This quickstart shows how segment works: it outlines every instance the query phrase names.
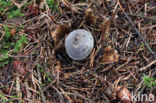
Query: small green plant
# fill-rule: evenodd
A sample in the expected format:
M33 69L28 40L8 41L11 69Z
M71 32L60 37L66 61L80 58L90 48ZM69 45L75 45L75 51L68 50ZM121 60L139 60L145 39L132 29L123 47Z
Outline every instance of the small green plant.
M58 6L54 1L56 0L47 0L47 3L50 9L54 10L58 10Z
M48 83L52 83L52 80L49 74L45 72L45 71L42 67L41 72L42 74L43 72L43 76L44 74Z
M47 74L46 75L47 81L50 83L52 83L52 81L51 77Z
M0 57L0 67L5 66L3 65L8 64L9 60L8 51L7 51L3 53L2 52L2 57Z
M2 13L6 7L10 6L11 5L11 1L1 0L0 1L0 13Z
M14 43L11 43L9 39L11 35L10 32L10 30L7 25L4 25L4 29L5 33L3 40L1 41L0 42L2 44L3 48L6 48L4 49L9 48L7 49L11 48L12 45L13 47Z
M145 46L143 42L142 44L141 42L140 47L144 47Z
M11 59L10 57L9 59L9 50L10 50L14 48L14 52L18 52L19 51L23 44L23 43L27 43L27 39L25 35L20 36L22 37L15 36L11 36L10 31L10 27L9 29L7 25L4 25L4 30L5 34L3 38L0 42L0 55L1 53L0 60L0 67L2 67L7 64L8 64ZM11 42L12 38L14 38L18 41L15 43L16 42Z
M10 1L9 0L7 1L6 0L0 0L0 13L3 13L5 9L6 9L5 13L2 15L7 16L8 18L14 18L15 17L23 16L25 14L21 12L21 9L16 7L15 5L11 5L12 2L11 2L11 0ZM7 8L7 9L6 8Z
M11 35L9 31L9 29L7 25L4 25L5 36L7 40Z
M27 43L27 39L25 35L21 36L21 37L15 44L14 48L15 52L18 52L23 43Z
M21 12L21 9L18 9L10 11L10 13L8 15L9 18L17 17L22 16L25 14Z
M6 100L4 96L2 96L4 95L0 93L0 97L1 103L6 103Z
M148 76L144 74L142 78L144 81L144 85L148 87L148 88L152 88L155 84L156 86L156 82L154 78L150 77L148 77Z
M4 64L8 64L9 60L8 51L8 47L9 49L11 44L7 42L10 40L9 39L10 35L11 37L8 26L6 25L4 25L4 29L5 33L4 37L2 41L0 41L0 44L2 44L2 48L1 46L0 51L1 55L0 60L0 67L6 65Z

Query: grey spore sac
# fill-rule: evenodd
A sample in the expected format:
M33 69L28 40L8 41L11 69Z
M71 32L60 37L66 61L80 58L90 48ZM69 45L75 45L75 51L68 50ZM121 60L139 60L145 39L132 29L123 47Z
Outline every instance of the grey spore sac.
M82 29L79 29L75 30L68 34L68 35L65 41L65 45L66 51L69 57L74 60L82 60L86 58L91 52L93 48L94 44L94 40L92 35L89 31Z

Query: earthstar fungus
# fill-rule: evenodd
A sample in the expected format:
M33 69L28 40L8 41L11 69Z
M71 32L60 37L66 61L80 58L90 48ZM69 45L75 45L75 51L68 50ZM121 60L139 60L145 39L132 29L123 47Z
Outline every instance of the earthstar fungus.
M68 35L65 41L65 48L68 55L71 59L76 60L84 60L91 52L93 48L94 44L94 40L92 35L89 31L82 29L78 29L76 30L75 30L68 34Z

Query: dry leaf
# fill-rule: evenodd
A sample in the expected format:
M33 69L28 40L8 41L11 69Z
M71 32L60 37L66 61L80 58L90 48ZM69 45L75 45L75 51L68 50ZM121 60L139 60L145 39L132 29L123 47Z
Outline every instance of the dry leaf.
M10 30L10 34L13 35L15 34L17 30L15 29L17 28L13 28Z
M28 6L28 10L26 15L29 16L38 16L39 14L39 6L36 4L31 4L29 5Z
M26 72L25 68L22 62L18 60L16 60L13 62L13 66L16 72L17 72L21 75L24 75Z
M67 73L65 73L64 76L65 79L67 79L71 76Z
M96 17L93 13L92 8L91 10L90 8L86 10L84 19L87 25L89 25L93 24L93 26L96 22Z
M61 70L61 63L58 59L57 64L58 65L54 68L56 68L57 75L56 79L57 77L57 85L59 85L59 74Z
M100 28L101 32L102 30L101 36L99 42L104 41L108 38L109 34L109 29L111 21L111 19L105 18L105 19L102 24Z
M95 48L94 48L90 56L90 67L93 67L95 54Z
M67 32L68 34L70 30L70 26L68 25L58 25L60 24L56 25L54 29L51 33L51 35L54 41L55 45L57 45L58 41L59 41L64 37Z
M83 100L79 99L76 99L76 103L84 103Z
M124 103L131 103L132 101L132 96L130 92L127 88L119 86L117 88L117 93L118 91L117 95L120 100Z
M114 49L110 47L112 46L109 46L105 48L103 52L103 55L102 62L107 63L113 63L118 61L119 55L117 51Z

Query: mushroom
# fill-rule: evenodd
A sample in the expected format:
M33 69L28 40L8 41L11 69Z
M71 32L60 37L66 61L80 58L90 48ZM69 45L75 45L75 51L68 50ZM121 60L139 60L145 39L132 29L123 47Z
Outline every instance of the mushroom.
M91 52L93 48L94 44L94 40L93 37L90 32L83 29L79 29L75 30L68 34L68 35L65 41L65 48L68 55L71 59L76 60L82 60L86 58Z

